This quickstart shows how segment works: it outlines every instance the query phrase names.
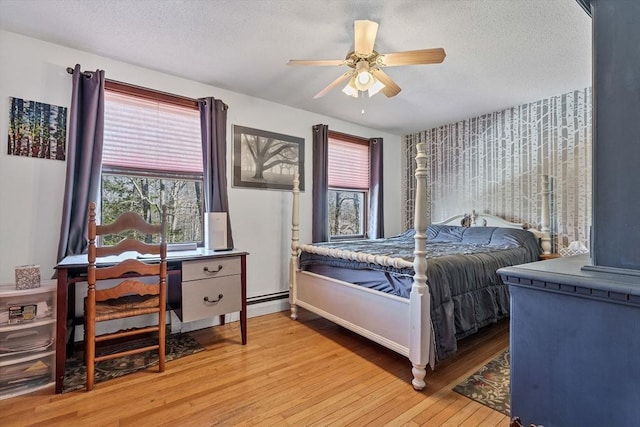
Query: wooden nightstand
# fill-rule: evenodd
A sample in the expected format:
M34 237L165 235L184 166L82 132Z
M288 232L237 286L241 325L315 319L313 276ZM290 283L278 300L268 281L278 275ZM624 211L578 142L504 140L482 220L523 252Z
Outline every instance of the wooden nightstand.
M540 260L547 260L551 259L560 258L561 256L560 254L556 253L551 253L547 254L541 254L540 256Z
M190 322L220 316L220 324L225 324L225 314L236 312L240 313L241 336L243 346L247 342L246 329L246 252L237 251L217 252L205 250L202 256L196 259L186 259L181 261L181 276L179 281L174 277L170 279L169 288L169 305L181 322Z

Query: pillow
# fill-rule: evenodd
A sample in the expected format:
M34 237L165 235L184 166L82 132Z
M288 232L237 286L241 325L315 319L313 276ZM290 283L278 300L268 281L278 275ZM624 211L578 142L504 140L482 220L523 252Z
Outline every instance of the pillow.
M507 228L497 228L493 234L491 244L498 245L503 245L505 244L515 246L523 246L528 241L533 239L537 243L537 238L534 234L529 231L523 229Z
M433 225L433 224L428 227L428 240L434 242L458 242L462 241L463 234L466 229L467 228L459 226L441 225ZM430 233L434 233L432 238Z
M430 241L434 239L437 235L439 231L440 227L441 226L433 225L428 225L427 232L427 240Z
M414 237L415 233L415 229L411 228L412 229L408 229L401 233L392 237L406 237L410 238Z
M486 245L490 243L494 232L497 227L470 227L465 230L463 235L462 242L471 244L482 245Z

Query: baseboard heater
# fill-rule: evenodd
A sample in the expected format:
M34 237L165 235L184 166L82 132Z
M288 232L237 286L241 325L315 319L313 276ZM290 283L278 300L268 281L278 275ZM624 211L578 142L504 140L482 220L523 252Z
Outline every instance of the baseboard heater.
M279 292L268 294L247 298L247 305L252 305L272 301L284 299L288 299L289 295L288 290Z

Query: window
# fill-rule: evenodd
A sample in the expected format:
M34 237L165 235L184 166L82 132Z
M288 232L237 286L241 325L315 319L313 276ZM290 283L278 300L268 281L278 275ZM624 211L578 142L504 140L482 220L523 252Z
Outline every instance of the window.
M330 131L328 135L328 188L329 235L332 240L343 238L366 238L367 218L368 195L370 183L370 174L369 145L368 140Z
M187 102L182 98L114 82L107 82L105 93L105 115L101 191L101 221L110 223L125 211L135 211L149 222L159 222L161 205L166 205L168 212L168 243L203 242L203 220L203 168L199 112L195 101Z

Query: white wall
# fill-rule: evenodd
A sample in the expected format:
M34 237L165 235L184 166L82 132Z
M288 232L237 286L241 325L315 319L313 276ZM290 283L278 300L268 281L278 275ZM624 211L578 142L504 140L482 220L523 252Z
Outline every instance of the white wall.
M40 264L42 278L50 278L56 261L65 178L66 162L54 160L7 155L9 96L68 107L71 95L71 78L65 68L79 63L84 70L104 69L107 78L193 98L213 96L228 104L228 179L231 186L232 125L236 124L305 138L305 191L301 195L301 242L311 242L312 125L320 123L328 124L330 129L367 138L379 136L384 138L385 231L388 236L401 232L400 150L401 136L388 134L335 119L273 103L184 79L0 30L0 135L3 142L0 151L0 283L14 283L14 265ZM247 277L248 297L257 296L287 290L290 247L291 196L290 192L229 188L230 213L236 247L249 252Z

